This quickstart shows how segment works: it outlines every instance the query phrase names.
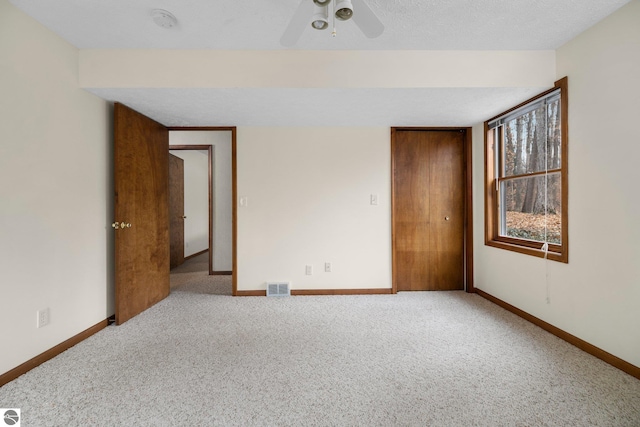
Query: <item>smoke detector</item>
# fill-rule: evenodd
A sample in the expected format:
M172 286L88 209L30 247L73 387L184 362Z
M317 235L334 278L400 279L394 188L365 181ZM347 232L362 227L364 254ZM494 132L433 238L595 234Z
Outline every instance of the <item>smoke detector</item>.
M155 9L150 13L153 19L156 24L161 27L167 29L171 28L177 25L177 20L175 16L169 12L165 10L159 9Z

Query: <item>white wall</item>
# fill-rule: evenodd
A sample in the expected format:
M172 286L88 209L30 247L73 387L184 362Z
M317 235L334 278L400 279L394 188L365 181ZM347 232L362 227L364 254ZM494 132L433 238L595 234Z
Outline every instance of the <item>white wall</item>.
M556 263L484 246L483 233L483 153L481 124L474 128L475 278L477 287L635 365L640 366L640 204L637 185L640 180L640 129L637 124L640 111L640 1L635 0L557 50L557 77L569 76L569 264ZM548 291L551 299L549 305L544 302Z
M246 198L247 206L238 206L238 291L265 289L265 282L276 280L291 281L292 289L320 289L391 288L390 180L390 130L386 128L309 128L243 127L238 129L238 198ZM370 194L378 194L379 206L370 205ZM313 276L304 275L306 264L313 265ZM324 273L324 262L332 262L332 273Z
M5 1L0 0L0 158L0 302L0 336L3 342L0 360L0 374L11 369L105 319L113 313L112 251L113 247L111 187L112 154L110 110L106 102L78 88L78 50ZM36 329L36 310L50 307L50 325Z
M208 152L204 150L171 150L169 153L184 160L184 216L184 253L185 257L209 249L209 197ZM169 132L170 144L173 132Z
M212 145L214 154L213 174L214 180L214 192L213 197L214 209L213 216L214 232L213 238L214 242L212 254L214 271L231 271L233 266L232 233L232 136L231 131L170 131L170 145Z

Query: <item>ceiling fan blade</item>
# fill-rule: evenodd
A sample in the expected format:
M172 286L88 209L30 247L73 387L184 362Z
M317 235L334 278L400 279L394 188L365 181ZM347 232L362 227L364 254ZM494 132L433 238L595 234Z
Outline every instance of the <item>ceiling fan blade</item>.
M368 38L375 38L381 35L384 31L384 26L369 6L362 0L352 0L353 7L354 11L352 19L354 22Z
M301 1L283 34L281 37L280 42L283 46L290 47L296 44L299 39L306 28L310 23L314 8L314 3L310 0L301 0Z

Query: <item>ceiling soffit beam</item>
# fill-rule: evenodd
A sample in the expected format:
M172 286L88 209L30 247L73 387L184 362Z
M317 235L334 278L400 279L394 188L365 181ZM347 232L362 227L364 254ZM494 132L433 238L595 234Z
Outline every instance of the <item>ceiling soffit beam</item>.
M555 51L232 51L198 50L136 50L84 49L79 51L79 83L82 88L479 88L502 87L551 87L556 79Z

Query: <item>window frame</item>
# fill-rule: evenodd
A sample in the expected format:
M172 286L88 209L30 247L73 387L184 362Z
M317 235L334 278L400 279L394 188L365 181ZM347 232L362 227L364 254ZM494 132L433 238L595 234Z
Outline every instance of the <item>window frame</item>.
M568 78L565 77L555 82L554 87L484 122L485 145L484 149L485 161L485 245L561 262L568 263ZM560 89L561 160L560 164L561 190L561 222L561 244L548 243L548 251L542 250L543 242L500 235L500 227L499 218L501 214L499 206L500 197L497 190L497 182L500 177L496 177L496 158L494 130L489 128L490 123L506 115L524 107ZM556 169L545 172L559 171Z

